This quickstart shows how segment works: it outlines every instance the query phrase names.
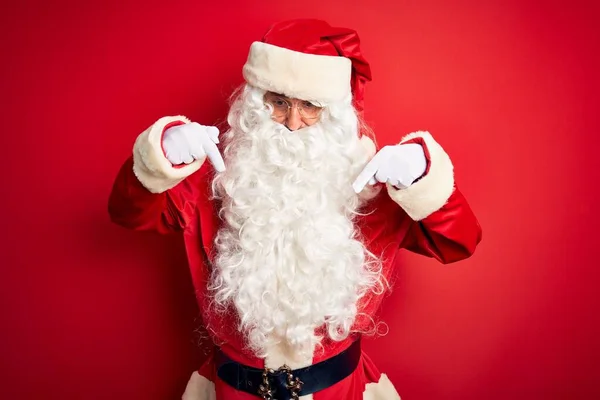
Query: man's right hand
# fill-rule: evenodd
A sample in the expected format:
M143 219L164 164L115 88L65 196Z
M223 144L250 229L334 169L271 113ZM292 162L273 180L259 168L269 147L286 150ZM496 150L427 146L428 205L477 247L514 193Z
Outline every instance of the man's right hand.
M219 141L219 131L217 127L211 126L204 126L193 122L188 124L175 126L167 129L163 135L162 143L166 158L174 165L178 165L183 163L187 164L191 163L195 160L201 159L207 156L217 172L221 172L225 171L225 165L222 157L216 145Z

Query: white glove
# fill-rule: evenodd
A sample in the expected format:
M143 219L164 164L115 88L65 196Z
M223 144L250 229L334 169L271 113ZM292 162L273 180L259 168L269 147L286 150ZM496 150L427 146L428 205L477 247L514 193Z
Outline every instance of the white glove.
M192 123L180 125L169 128L164 132L163 136L162 143L166 158L174 165L178 165L183 163L187 164L191 163L195 160L201 159L207 156L217 172L221 172L225 170L225 165L222 157L217 147L219 131L217 127L211 126L204 126L192 121Z
M417 143L403 144L383 147L370 161L359 175L353 184L353 188L356 193L360 193L367 184L373 185L378 182L383 183L388 183L399 189L404 189L408 187L425 173L427 165L427 161L422 146Z

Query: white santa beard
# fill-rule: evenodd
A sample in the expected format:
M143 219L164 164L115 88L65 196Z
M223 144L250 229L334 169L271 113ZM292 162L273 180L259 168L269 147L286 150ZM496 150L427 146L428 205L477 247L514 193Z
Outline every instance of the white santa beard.
M228 170L217 176L214 183L215 192L224 200L221 215L225 222L216 239L217 254L212 280L216 303L223 306L234 305L239 315L241 328L247 333L248 345L257 355L265 357L266 348L283 340L301 355L311 354L320 338L315 336L315 328L325 324L330 337L337 341L347 336L357 313L357 300L376 283L380 275L370 268L368 254L358 238L352 220L360 201L350 185L368 158L356 134L356 118L348 106L347 119L341 123L331 121L326 113L321 123L293 132L270 120L269 116L255 100L257 93L251 93L245 103L239 101L240 123L234 124L226 136L225 160Z

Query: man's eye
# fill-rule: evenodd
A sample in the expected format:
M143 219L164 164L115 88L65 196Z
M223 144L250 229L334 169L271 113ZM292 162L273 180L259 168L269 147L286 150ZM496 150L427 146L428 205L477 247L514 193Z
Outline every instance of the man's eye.
M304 101L306 102L303 102L302 107L305 109L314 109L318 108L317 106L308 101Z

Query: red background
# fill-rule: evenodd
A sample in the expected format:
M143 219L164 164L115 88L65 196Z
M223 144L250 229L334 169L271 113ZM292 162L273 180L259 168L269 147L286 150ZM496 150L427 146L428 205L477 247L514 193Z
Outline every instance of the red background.
M222 120L226 111L225 97L242 81L241 70L249 46L273 21L297 17L317 17L359 30L375 78L366 91L367 116L383 145L397 141L404 134L419 129L429 129L454 159L458 183L481 221L485 238L472 259L448 266L411 254L403 254L396 289L383 310L390 334L367 344L368 350L405 400L454 399L599 399L600 354L597 288L599 280L597 199L599 127L598 75L599 13L593 2L475 1L345 1L255 2L230 0L221 2L109 1L27 1L3 4L0 27L3 168L1 261L0 399L176 399L202 355L195 345L196 307L180 238L130 232L109 223L106 206L112 181L122 161L130 154L135 137L161 115L184 114L207 125Z

